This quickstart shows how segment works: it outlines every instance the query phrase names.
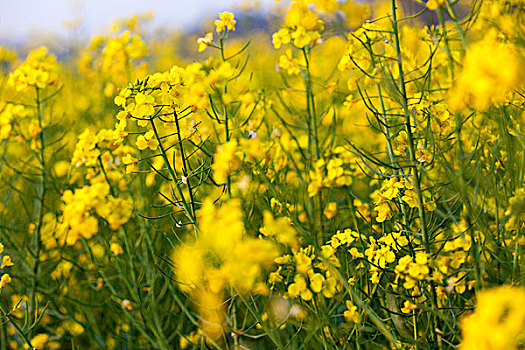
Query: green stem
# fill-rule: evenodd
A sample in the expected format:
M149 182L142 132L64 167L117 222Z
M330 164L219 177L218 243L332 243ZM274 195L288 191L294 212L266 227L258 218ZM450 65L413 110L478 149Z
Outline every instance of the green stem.
M98 159L101 170L108 185L110 190L110 194L113 196L115 196L115 192L113 187L109 179L106 171L102 161L101 155L99 154L100 155L96 158Z
M404 114L404 118L405 130L407 135L410 161L412 169L412 183L417 195L418 208L421 230L421 234L423 241L425 250L431 260L431 243L428 236L426 218L426 213L424 207L424 198L422 192L417 160L415 156L415 142L411 125L412 123L408 103L402 57L397 16L397 7L396 0L391 0L393 34L394 32L397 60L396 58L399 75L399 85ZM439 324L438 318L434 314L432 327L437 345L441 348L440 335L438 334ZM437 297L433 280L430 284L431 292L431 301L432 307L437 309Z
M4 315L10 322L15 328L20 335L24 340L29 347L30 349L34 349L33 345L32 345L30 340L26 334L24 333L22 329L15 321L2 305L0 303L0 309Z
M160 137L154 121L155 120L151 119L151 124L156 138L159 144L159 147L161 151L161 154L170 175L171 179L174 183L176 187L186 214L188 215L193 224L196 224L196 219L193 212L187 202L181 187L179 184L179 180L176 175L174 170L170 163L168 158L167 153L162 143L162 139Z
M186 179L186 183L188 190L190 200L190 204L192 212L192 217L196 218L196 211L194 198L193 191L189 177L189 168L183 145L183 141L182 139L178 116L176 112L174 112L175 122L177 130L178 140L181 156L183 167L183 174Z
M43 121L43 107L40 98L40 89L36 86L36 98L38 122L40 130L39 139L40 137L40 146L38 156L41 168L39 183L37 207L37 224L33 236L33 258L31 282L30 300L28 321L29 331L29 337L32 337L34 333L34 323L38 318L35 313L37 312L36 305L36 293L38 286L38 279L40 263L41 239L41 231L43 223L44 209L44 205L46 193L46 178L45 145Z
M309 145L308 149L309 153L309 159L310 165L319 159L320 156L318 130L318 124L315 105L315 98L312 87L310 67L309 52L305 47L302 50L306 65L306 75L304 79L306 94L307 120L308 134ZM312 232L321 232L320 236L316 240L316 244L321 245L325 239L324 234L324 226L325 220L323 220L323 202L322 193L319 193L316 200L317 208L313 208L313 212L317 212L318 226L312 228Z

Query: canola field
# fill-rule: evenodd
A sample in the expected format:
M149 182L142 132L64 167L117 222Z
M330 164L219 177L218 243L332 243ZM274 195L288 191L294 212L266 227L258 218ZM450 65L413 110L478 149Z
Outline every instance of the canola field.
M285 0L266 28L257 28L243 12L227 9L205 25L200 37L186 33L152 36L143 34L147 15L119 21L107 33L71 48L66 55L36 44L27 51L0 47L0 349L425 349L500 350L525 349L525 8L523 0L452 0L355 2L351 0Z

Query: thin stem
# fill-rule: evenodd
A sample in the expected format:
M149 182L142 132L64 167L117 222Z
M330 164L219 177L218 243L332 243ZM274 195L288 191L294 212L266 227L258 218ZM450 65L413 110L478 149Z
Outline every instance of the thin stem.
M176 112L174 112L175 122L177 130L178 141L179 145L183 167L183 173L188 190L189 195L190 199L190 204L192 212L192 215L195 219L196 215L196 211L194 198L193 194L193 190L191 186L191 181L189 177L189 167L187 163L187 159L185 155L179 122L178 116Z
M193 224L196 224L196 219L193 212L190 208L179 183L179 179L177 177L173 168L168 159L166 151L162 143L157 129L155 123L153 119L151 119L151 124L156 138L159 144L159 147L161 151L162 156L171 178L176 187L181 200L185 211L191 220Z
M10 322L15 328L20 335L24 340L29 347L30 349L34 349L33 345L32 345L30 340L26 334L24 333L22 329L5 309L1 303L0 305L0 309L4 315Z
M404 119L405 129L407 136L409 152L410 162L412 166L412 173L413 185L416 192L421 231L421 235L423 239L424 248L429 257L431 253L431 243L428 236L426 218L426 213L424 207L424 200L422 192L417 160L415 156L415 142L412 130L412 125L410 112L408 108L408 101L405 82L405 78L401 50L397 17L397 7L396 0L391 0L393 33L395 38L395 44L397 59L397 64L399 75L399 90L401 94L401 100L404 113ZM435 340L441 348L440 335L438 332L439 326L439 319L434 315L433 320L434 324L432 328L434 330ZM433 281L431 281L431 303L433 308L437 309L437 297Z
M38 199L36 211L37 211L37 224L33 236L33 258L31 282L29 313L28 321L29 331L29 337L32 337L34 333L34 326L33 322L39 318L36 315L36 291L38 287L38 279L40 263L41 241L41 232L43 223L44 211L44 205L46 194L46 172L45 149L45 142L43 122L43 107L40 98L40 89L36 86L36 98L38 122L40 130L39 138L40 140L40 146L38 156L41 167L41 172L39 176L39 180Z

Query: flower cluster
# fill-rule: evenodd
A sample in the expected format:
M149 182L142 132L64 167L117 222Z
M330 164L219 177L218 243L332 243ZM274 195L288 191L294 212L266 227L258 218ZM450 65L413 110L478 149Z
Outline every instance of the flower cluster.
M311 198L324 188L332 188L343 187L351 185L355 171L355 155L342 147L338 147L334 149L333 154L329 155L325 158L320 158L314 165L314 169L310 171L310 183L308 187L308 193Z
M59 78L58 73L60 68L53 56L49 54L47 48L43 47L32 51L24 63L19 66L16 70L9 75L8 81L8 85L14 87L16 91L26 91L31 88L36 88L43 89L47 87L53 86L57 88L59 84Z
M106 220L112 230L117 230L129 220L133 206L127 200L113 197L109 194L110 189L107 183L99 182L86 187L65 191L62 197L64 204L62 210L63 214L62 221L67 228L60 237L57 238L61 244L73 245L82 238L89 239L99 232L99 221L95 214Z
M286 27L281 29L272 36L272 41L275 48L280 48L282 44L289 44L292 42L295 47L302 48L308 45L314 45L321 37L321 33L324 29L324 22L318 18L316 14L308 8L307 4L303 1L299 1L292 4L286 16L285 23L284 23Z

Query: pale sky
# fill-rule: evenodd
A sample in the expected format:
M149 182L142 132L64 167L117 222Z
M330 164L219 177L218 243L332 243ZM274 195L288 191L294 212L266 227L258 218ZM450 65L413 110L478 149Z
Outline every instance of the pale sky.
M134 0L0 0L0 44L22 42L30 43L32 39L42 35L56 33L63 34L67 33L64 26L65 22L81 19L81 24L76 30L84 39L95 35L104 33L116 19L123 18L152 11L154 15L153 27L162 26L176 28L188 27L194 29L198 27L198 23L204 19L211 18L220 12L239 8L242 3L246 4L255 2L252 0ZM263 6L270 6L275 0L258 0Z

